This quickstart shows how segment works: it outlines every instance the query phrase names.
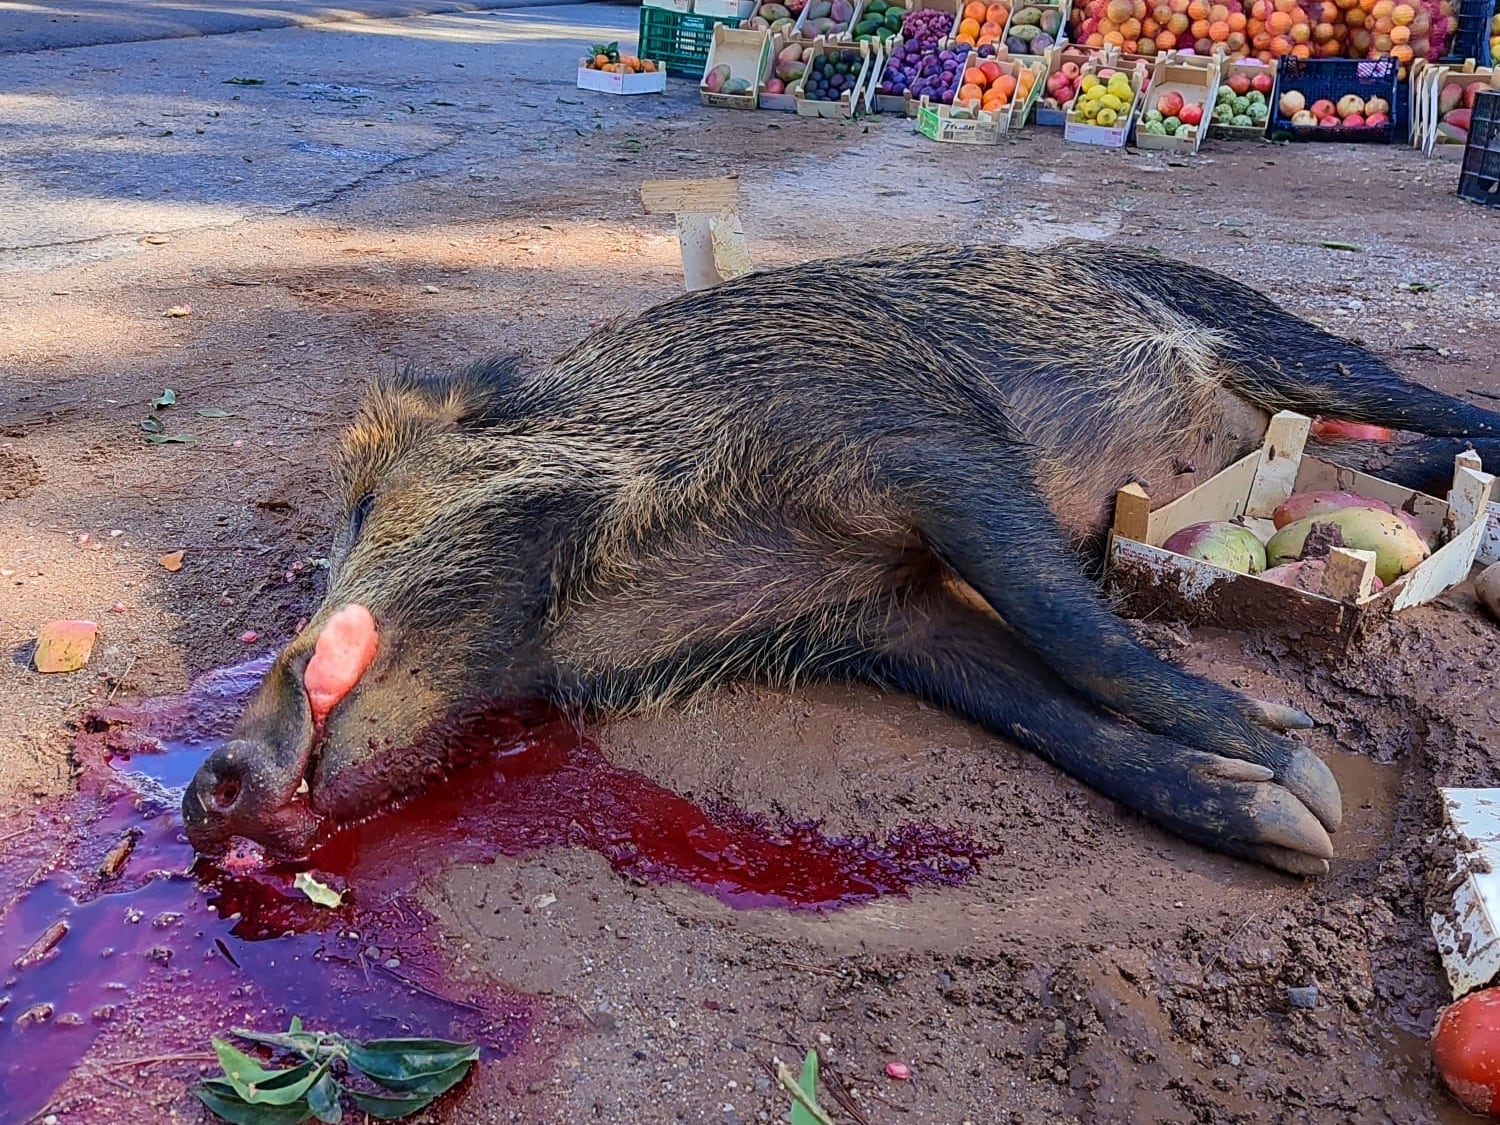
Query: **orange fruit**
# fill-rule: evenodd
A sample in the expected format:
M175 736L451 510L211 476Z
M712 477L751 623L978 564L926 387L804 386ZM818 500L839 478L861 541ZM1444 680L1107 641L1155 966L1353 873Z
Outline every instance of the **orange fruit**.
M983 21L986 16L986 4L979 0L972 0L964 6L963 13L964 19L971 19L977 22Z
M1008 18L1009 13L1005 4L996 2L987 4L985 15L985 19L991 22L995 22L1003 24Z
M1247 40L1244 32L1232 32L1226 42L1226 46L1232 55L1236 55L1245 53L1247 46Z
M974 37L969 35L961 34L955 37L955 42L966 45L973 48L978 46Z
M1292 24L1290 16L1285 12L1273 12L1267 22L1267 28L1273 36L1281 36L1290 31Z
M1168 23L1167 30L1178 36L1186 35L1190 27L1190 21L1187 15L1183 13L1174 13Z
M1212 22L1227 22L1229 15L1229 8L1225 5L1221 3L1215 3L1210 8L1207 18Z
M1123 23L1120 28L1121 33L1127 41L1139 39L1142 29L1141 22L1133 18L1129 18Z
M997 77L995 84L1000 93L1007 99L1015 92L1017 85L1016 79L1012 76L1008 74L1002 74Z
M1410 63L1414 56L1413 48L1408 44L1396 44L1391 49L1391 55L1397 59L1400 64L1405 65Z
M1216 43L1223 43L1228 39L1229 33L1229 28L1227 23L1223 22L1214 22L1209 25L1208 39Z
M1109 0L1104 7L1103 17L1118 25L1133 16L1133 5L1132 0Z
M966 84L961 86L956 95L957 100L963 102L976 101L982 99L983 91L979 86L971 84Z
M994 37L1000 36L1003 32L1003 24L988 20L980 26L980 32L981 36Z
M1107 32L1103 37L1103 42L1123 49L1124 45L1124 37L1117 31Z
M1244 14L1239 12L1235 12L1228 15L1227 23L1231 31L1244 31L1247 26L1247 20Z
M1309 44L1305 43L1298 43L1293 46L1291 53L1294 57L1301 59L1306 59L1310 58L1312 54L1312 50Z
M1390 41L1394 45L1409 43L1411 35L1409 26L1403 25L1397 25L1391 29L1389 35Z
M1203 0L1190 0L1187 11L1191 19L1195 21L1203 20L1207 20L1209 13L1210 5Z
M1307 43L1311 37L1311 29L1307 23L1295 23L1291 29L1289 36L1295 44Z
M1102 48L1104 44L1104 38L1102 34L1096 31L1088 35L1085 40L1085 44L1088 48L1096 50Z
M1168 51L1176 48L1176 35L1170 31L1162 31L1156 37L1155 42L1158 49L1162 51Z
M1270 49L1272 55L1279 58L1291 53L1293 45L1287 37L1279 35L1274 37L1271 42Z
M963 72L961 81L964 86L972 85L981 88L988 84L988 78L981 70L976 67L968 67Z
M1268 50L1271 41L1271 37L1267 31L1258 31L1253 37L1251 41L1257 51L1264 51Z
M1202 40L1207 39L1210 26L1208 20L1200 18L1195 20L1192 24L1190 30L1192 36L1194 40Z

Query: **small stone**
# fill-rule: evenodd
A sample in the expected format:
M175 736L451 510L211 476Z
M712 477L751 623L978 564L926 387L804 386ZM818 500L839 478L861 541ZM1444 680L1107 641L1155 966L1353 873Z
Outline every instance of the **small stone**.
M1317 1006L1319 995L1317 984L1300 987L1288 987L1287 992L1287 998L1291 1007L1299 1009L1312 1009Z
M743 1051L748 1050L749 1044L747 1039L742 1036L733 1036L730 1042L731 1047L736 1050Z
M400 959L394 956L384 961L384 966L389 969L395 969L400 967L401 963Z
M757 1094L766 1094L770 1092L771 1088L771 1081L769 1077L763 1074L758 1074L754 1080L754 1088Z
M111 607L110 611L111 613L120 614L127 612L127 607L122 603L117 602Z
M832 1044L832 1038L827 1032L819 1032L817 1035L817 1039L820 1045L824 1046L828 1046Z
M58 1125L59 1117L55 1114L47 1114L42 1120L42 1125Z
M1242 1056L1237 1052L1231 1052L1227 1057L1228 1064L1233 1067L1239 1067L1243 1061Z
M255 643L258 639L258 633L252 629L241 634L240 641L247 644Z
M422 293L435 294L440 291L436 285L429 284L422 286Z

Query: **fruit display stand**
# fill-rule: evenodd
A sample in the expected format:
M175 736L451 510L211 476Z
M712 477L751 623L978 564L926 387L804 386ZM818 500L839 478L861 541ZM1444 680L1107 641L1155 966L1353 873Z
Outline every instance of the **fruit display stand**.
M720 25L715 27L703 77L700 81L700 100L705 106L752 111L757 108L759 91L771 58L771 38L766 32L733 29Z
M1064 132L1065 141L1108 147L1123 147L1131 134L1135 115L1141 102L1142 88L1149 85L1148 71L1143 63L1128 71L1115 69L1090 62L1080 77L1081 91L1068 112ZM1087 79L1094 76L1106 85L1116 75L1123 75L1131 91L1131 102L1118 110L1108 110L1115 116L1106 124L1091 121L1081 107L1088 94Z
M1141 150L1173 152L1188 155L1196 155L1206 133L1219 88L1220 76L1219 63L1216 59L1197 60L1191 64L1179 61L1177 56L1169 53L1153 68L1148 89L1141 97L1135 133L1135 146ZM1162 131L1153 131L1153 124Z
M796 113L796 97L790 90L796 79L787 80L781 77L781 73L788 73L783 66L793 61L800 62L802 53L811 48L798 43L790 43L780 35L771 34L767 62L758 87L757 109ZM797 60L783 59L781 54L789 48L795 48Z
M1298 634L1315 647L1342 650L1373 624L1412 606L1425 603L1468 578L1487 530L1486 500L1494 480L1471 451L1457 456L1451 493L1445 501L1303 454L1311 419L1285 410L1272 418L1263 445L1176 500L1152 511L1149 495L1136 484L1118 490L1107 559L1110 587L1135 616L1165 611L1197 624ZM1169 551L1162 546L1175 532L1209 520L1239 520L1264 543L1275 530L1269 517L1292 493L1336 489L1384 502L1411 514L1441 544L1425 559L1377 593L1371 593L1376 555L1333 546L1319 593L1294 588Z
M1322 115L1325 121L1340 120L1338 124L1295 122L1295 111L1288 113L1286 94L1299 95L1311 116L1318 116L1313 107L1323 105L1336 108L1343 99L1352 96L1363 104L1376 97L1393 110L1397 101L1398 63L1391 57L1369 60L1325 59L1301 59L1285 57L1280 60L1271 106L1269 134L1273 140L1328 141L1390 143L1396 129L1389 113L1376 126L1364 123L1363 115L1358 115L1358 124L1345 124L1351 119L1342 113Z
M1500 207L1500 91L1486 90L1477 96L1460 176L1458 195L1467 201Z
M638 45L640 57L656 60L659 67L668 73L699 80L704 73L714 27L721 24L732 28L738 27L741 21L731 17L722 18L683 13L656 7L643 5L640 10Z
M1073 88L1083 71L1097 56L1107 60L1112 56L1107 52L1091 54L1088 50L1069 45L1062 45L1051 49L1047 59L1047 73L1044 80L1044 89L1035 107L1035 121L1039 126L1065 127L1067 115L1064 107L1071 98ZM1062 79L1067 79L1070 83L1065 87L1059 85Z
M604 45L595 45L590 56L579 60L576 85L578 89L617 95L630 95L660 93L665 91L667 76L664 67L655 62L650 62L619 52L617 42Z
M1479 92L1491 88L1500 88L1500 71L1477 67L1467 62L1461 66L1430 65L1414 67L1411 94L1411 143L1429 157L1435 152L1460 157L1468 140L1472 112Z
M879 51L864 43L857 47L818 40L813 42L807 56L806 74L789 88L796 101L796 111L799 116L845 119L855 116L867 104L856 96L863 88ZM847 85L837 90L837 99L820 97L809 87L825 60L836 59L836 64L849 67L848 72L840 75L847 80Z
M1271 115L1270 106L1274 94L1277 68L1275 60L1267 65L1253 58L1236 61L1223 61L1221 69L1221 91L1233 81L1238 85L1237 79L1248 80L1252 89L1260 88L1266 99L1266 117L1258 124L1236 125L1229 121L1222 121L1216 115L1211 121L1208 133L1210 139L1234 141L1261 141L1265 139Z
M1062 0L1058 3L1017 3L1011 12L1002 34L1001 43L1012 56L1035 56L1044 58L1053 47L1065 41L1070 13L1069 0Z
M850 44L854 42L852 29L858 15L862 0L807 0L793 27L793 37L806 41L821 39L831 43Z

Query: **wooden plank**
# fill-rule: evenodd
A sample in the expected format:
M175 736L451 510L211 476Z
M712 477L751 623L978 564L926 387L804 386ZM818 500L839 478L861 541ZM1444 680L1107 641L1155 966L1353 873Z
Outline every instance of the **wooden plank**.
M1260 453L1260 457L1245 508L1246 515L1268 518L1293 492L1311 421L1308 417L1291 411L1281 411L1271 418Z
M1486 529L1483 534L1476 558L1478 562L1489 564L1500 561L1500 502L1492 502L1487 505Z
M1352 470L1337 466L1307 454L1302 460L1294 491L1338 490L1384 501L1395 507L1412 512L1423 525L1433 532L1441 528L1448 512L1446 501Z
M674 213L715 214L731 211L737 207L739 195L739 177L731 176L717 179L646 181L641 184L642 205L647 213Z
M1323 595L1340 601L1360 603L1371 597L1377 555L1371 551L1335 547L1330 549L1321 589Z
M1475 520L1431 556L1403 577L1392 606L1394 612L1430 601L1450 587L1466 580L1473 566L1479 544L1486 528L1485 520Z
M1146 541L1152 544L1160 544L1178 530L1199 522L1231 519L1243 513L1262 451L1257 450L1247 455L1201 485L1151 514Z
M1113 529L1115 533L1142 542L1147 539L1150 515L1150 497L1139 484L1133 482L1117 490Z
M1483 522L1486 514L1486 504L1495 478L1491 475L1466 466L1462 462L1465 455L1461 454L1458 459L1460 463L1456 468L1453 486L1449 496L1449 503L1457 531L1466 528L1477 521Z

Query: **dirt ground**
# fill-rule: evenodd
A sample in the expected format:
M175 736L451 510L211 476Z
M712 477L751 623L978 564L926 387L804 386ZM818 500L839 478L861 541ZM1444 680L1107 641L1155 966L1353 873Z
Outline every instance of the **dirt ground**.
M0 275L0 645L0 794L23 803L68 786L66 722L97 702L179 691L193 674L281 644L317 600L332 510L325 458L368 373L401 360L442 368L502 347L547 356L605 319L674 295L681 283L670 222L640 214L640 180L739 172L752 254L764 265L913 240L948 239L1039 245L1070 234L1149 245L1261 287L1299 313L1361 339L1417 379L1455 393L1498 392L1500 217L1455 199L1456 166L1382 148L1211 145L1193 162L1064 145L1056 131L1028 130L997 150L935 147L891 119L850 126L773 114L709 113L679 87L650 115L605 107L602 129L570 129L554 113L545 148L502 169L417 160L401 178L378 175L297 212L156 238L121 256ZM1309 710L1323 725L1304 739L1330 761L1345 790L1346 823L1330 875L1303 884L1178 843L1027 755L904 698L836 686L781 694L745 686L660 720L621 722L595 732L613 759L682 794L778 815L825 817L830 831L884 832L921 818L970 832L996 851L972 882L823 915L731 910L689 888L627 885L593 852L555 851L451 870L426 890L458 957L453 970L568 999L585 1017L540 1078L519 1089L480 1087L447 1120L749 1123L784 1119L788 1102L771 1089L764 1063L820 1046L869 1122L1454 1122L1468 1119L1435 1084L1422 1042L1446 993L1427 924L1446 877L1429 838L1439 815L1434 785L1494 785L1500 756L1500 627L1480 615L1464 587L1403 618L1346 663L1317 664L1276 640L1153 625L1150 640L1219 681ZM43 621L77 615L102 622L101 642L86 672L47 679L27 670L26 647ZM166 428L198 435L194 445L149 445L139 423L164 387L176 391ZM785 327L789 362L817 313ZM1316 1008L1292 1008L1286 989L1313 984ZM883 1076L893 1058L912 1065L909 1083ZM197 1107L179 1097L167 1114L197 1120ZM180 549L185 563L171 574L156 559Z

